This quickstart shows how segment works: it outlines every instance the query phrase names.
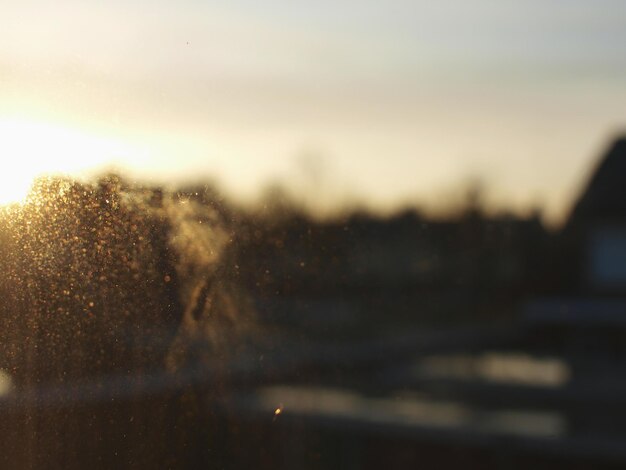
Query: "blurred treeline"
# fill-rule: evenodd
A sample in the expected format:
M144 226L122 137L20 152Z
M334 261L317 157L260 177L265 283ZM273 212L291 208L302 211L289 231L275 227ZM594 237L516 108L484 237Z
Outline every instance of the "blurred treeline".
M211 184L190 185L174 191L132 183L118 175L108 174L89 184L60 178L45 179L36 183L26 204L5 209L0 235L2 242L0 255L6 275L0 288L4 294L2 322L9 340L3 342L9 358L20 357L42 366L34 357L41 350L66 357L79 351L70 364L93 362L92 373L127 369L128 362L149 369L166 363L171 369L209 356L217 348L231 352L243 343L237 339L241 331L265 328L314 336L367 336L427 325L441 326L512 321L523 298L533 295L563 291L562 257L559 239L542 225L539 213L524 217L511 214L488 215L475 195L469 194L465 208L449 218L432 218L410 208L385 217L359 210L328 218L316 217L279 189L251 208L236 205ZM48 366L34 375L65 376L67 369L55 371ZM70 330L84 347L74 347L64 340ZM95 346L90 339L101 332L106 333ZM119 341L120 331L127 337ZM84 364L76 372L82 375Z
M385 217L358 210L326 219L315 216L278 189L253 207L237 206L212 185L194 185L173 191L129 182L122 177L109 174L90 184L55 177L38 181L25 205L5 209L2 230L2 261L5 268L3 321L6 332L24 331L15 341L4 341L10 357L28 355L37 365L27 343L46 344L46 354L70 355L82 351L69 363L78 364L85 349L94 349L84 360L93 361L92 372L126 369L127 362L149 368L165 363L174 368L208 354L219 344L231 351L238 335L254 317L254 330L260 327L315 336L365 336L425 325L452 325L512 321L521 300L531 295L562 291L563 276L555 266L559 266L558 236L545 229L538 213L525 217L510 214L488 215L475 195L469 194L465 208L449 218L432 218L410 208ZM63 339L80 318L73 340L85 339L85 347L74 348ZM35 375L68 375L66 368L55 372L47 366ZM89 331L107 333L94 348ZM127 338L121 342L117 334L123 331ZM205 341L211 347L195 347ZM17 316L13 312L32 312Z
M550 231L543 225L539 211L523 216L510 213L488 214L475 190L469 191L461 209L446 217L434 217L423 214L416 208L406 208L385 216L358 209L322 219L279 188L267 192L265 198L252 207L237 206L224 198L214 186L201 184L178 191L178 198L195 200L216 209L228 224L237 241L234 247L238 280L255 299L260 322L305 330L306 334L361 335L411 326L465 324L480 322L508 322L514 319L520 300L530 295L562 291L562 275L556 267L561 265L559 234Z

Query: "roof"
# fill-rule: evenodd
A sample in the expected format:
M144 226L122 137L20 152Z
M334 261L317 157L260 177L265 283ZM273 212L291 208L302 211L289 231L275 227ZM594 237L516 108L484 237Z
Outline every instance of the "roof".
M608 220L616 222L626 222L626 135L616 140L609 148L593 174L585 190L573 210L568 224L601 220Z

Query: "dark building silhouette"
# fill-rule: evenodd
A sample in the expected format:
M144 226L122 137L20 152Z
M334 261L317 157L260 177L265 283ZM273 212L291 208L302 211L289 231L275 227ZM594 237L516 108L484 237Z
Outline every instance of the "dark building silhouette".
M626 289L626 138L622 138L614 142L600 162L582 195L576 204L563 235L570 238L571 247L576 251L579 287L586 291L608 294L623 293Z
M618 221L622 223L626 222L626 187L625 183L626 173L626 136L615 141L601 159L597 167L592 175L586 188L573 209L568 225L579 225L585 223L603 221Z
M550 255L552 263L546 275L553 283L554 288L549 295L537 298L525 305L525 319L532 328L550 333L544 336L545 343L580 357L589 357L592 353L618 360L626 355L626 348L623 343L624 328L626 328L626 268L626 138L622 137L613 142L602 157L577 201L564 228L555 240L554 249Z

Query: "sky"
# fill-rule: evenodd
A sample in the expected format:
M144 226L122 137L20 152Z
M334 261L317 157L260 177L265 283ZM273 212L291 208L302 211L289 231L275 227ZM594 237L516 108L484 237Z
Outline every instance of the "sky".
M626 3L621 0L559 0L355 1L178 1L27 1L0 4L0 155L11 164L0 178L0 185L13 189L40 172L76 172L114 166L137 178L168 184L215 179L234 197L249 201L273 184L282 183L300 200L325 212L353 203L385 212L413 204L435 210L456 203L469 181L484 184L486 203L495 210L509 208L523 213L540 206L549 222L559 223L565 216L601 153L618 134L626 131Z

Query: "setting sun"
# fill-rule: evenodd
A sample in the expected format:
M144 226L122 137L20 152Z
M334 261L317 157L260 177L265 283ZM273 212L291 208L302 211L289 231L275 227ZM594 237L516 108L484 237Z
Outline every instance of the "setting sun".
M52 174L69 174L75 176L100 168L113 162L120 157L128 156L131 152L131 147L120 142L79 130L52 124L21 119L0 119L0 151L6 166L4 172L0 173L0 205L21 201L26 195L34 179L38 176Z

